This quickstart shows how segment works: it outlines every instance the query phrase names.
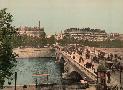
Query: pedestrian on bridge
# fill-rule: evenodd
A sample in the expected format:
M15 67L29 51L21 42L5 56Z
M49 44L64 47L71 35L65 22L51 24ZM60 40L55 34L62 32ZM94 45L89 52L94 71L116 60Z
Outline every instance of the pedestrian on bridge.
M106 74L107 74L108 79L107 83L110 83L111 78L110 80L111 75L109 70Z

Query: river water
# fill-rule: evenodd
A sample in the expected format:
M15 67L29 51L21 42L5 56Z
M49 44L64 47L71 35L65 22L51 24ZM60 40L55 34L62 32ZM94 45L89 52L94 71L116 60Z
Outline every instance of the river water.
M38 83L38 84L47 83L47 82L50 83L56 83L60 85L62 80L60 75L61 75L60 67L59 64L55 63L55 58L32 58L28 59L17 59L17 66L13 69L13 73L16 72L17 72L17 90L24 90L23 87L25 85L27 85L27 89L25 90L37 90L35 86L36 82L36 78ZM76 89L80 86L78 85L67 85L65 86L56 86L52 87L52 90L64 90L63 87L67 89L65 90L71 90L72 87L72 90L78 90ZM5 85L6 86L11 86L9 87L7 87L2 90L14 90L14 84L15 84L14 81L16 80L12 79L14 80L9 80L11 81L11 85L8 84L8 80L6 80ZM47 80L47 76L33 76L33 74L49 74L48 78L48 82ZM96 90L95 87L91 86L90 88L84 89L87 90ZM45 88L49 89L47 88L49 87L39 87L43 89L42 90L46 90ZM14 74L13 77L14 79ZM12 85L13 87L11 87ZM40 90L42 89L38 89Z
M62 83L59 81L61 81L60 74L60 67L59 65L55 63L55 58L32 58L28 59L17 59L17 65L14 69L13 72L17 72L17 85L31 85L36 83L36 78L38 82L38 84L45 83L60 83L58 84ZM33 74L49 74L48 78L48 82L47 80L47 76L33 76ZM9 81L13 82L10 84L13 85L14 85L14 79ZM6 80L5 85L8 85L8 80ZM12 76L14 77L14 75Z

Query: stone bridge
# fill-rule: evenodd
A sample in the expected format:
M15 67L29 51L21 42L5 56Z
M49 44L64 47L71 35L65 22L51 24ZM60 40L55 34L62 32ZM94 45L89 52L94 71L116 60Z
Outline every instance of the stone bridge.
M97 78L97 76L93 71L92 73L89 69L77 62L69 56L63 51L58 51L56 52L60 55L58 55L60 59L62 57L64 60L65 61L64 66L64 73L68 74L65 76L67 76L74 80L74 79L78 81L79 81L85 78L85 76L88 81L90 81L88 80L96 82Z

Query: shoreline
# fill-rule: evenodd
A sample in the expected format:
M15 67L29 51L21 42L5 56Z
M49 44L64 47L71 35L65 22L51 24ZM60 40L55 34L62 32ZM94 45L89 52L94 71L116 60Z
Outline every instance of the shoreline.
M117 54L123 57L123 48L95 48L96 50L100 50L110 54L110 53Z
M53 49L49 48L21 48L23 49L18 48L14 48L13 51L15 53L19 56L16 57L16 59L20 59L23 58L21 59L26 58L42 58L55 57L55 52L51 50Z
M18 59L20 59L23 58L21 59L26 58L43 58L56 57L55 55L55 51L52 51L52 48L48 47L44 48L14 48L13 51L15 53L20 57L15 57ZM95 48L96 50L100 50L106 52L106 53L110 53L117 54L123 57L123 53L121 52L123 52L123 48Z
M29 59L42 58L57 58L54 56L50 56L52 57L17 57L15 58L19 60L20 58L21 60L25 59Z

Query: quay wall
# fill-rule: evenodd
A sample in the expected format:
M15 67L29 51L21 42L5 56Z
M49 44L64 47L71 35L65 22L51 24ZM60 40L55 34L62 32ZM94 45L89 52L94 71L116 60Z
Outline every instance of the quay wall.
M22 49L18 48L15 48L14 47L13 52L17 54L16 58L30 58L43 57L55 57L55 50L54 50L50 48L20 48Z
M27 85L27 87L25 89L24 86L18 86L16 87L17 90L84 90L81 88L81 85L75 84L75 85L48 85L48 86L47 85L43 85L43 86L42 85L39 85L37 86L37 89L35 85ZM14 86L6 86L4 89L1 90L14 90L15 89ZM86 90L96 90L95 86L91 86L88 88ZM84 89L85 90L85 89Z
M117 54L123 57L123 48L95 48L96 50L100 50L110 54L110 53L115 54Z

